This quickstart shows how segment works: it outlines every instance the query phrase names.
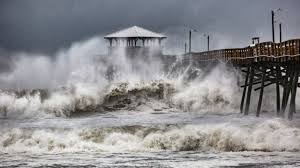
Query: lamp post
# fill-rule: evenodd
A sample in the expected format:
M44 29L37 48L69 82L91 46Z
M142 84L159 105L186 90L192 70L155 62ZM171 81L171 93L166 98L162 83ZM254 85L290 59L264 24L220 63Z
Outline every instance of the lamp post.
M203 37L207 37L207 51L211 50L210 49L210 35L208 33L203 35L205 36Z
M279 23L279 31L280 43L282 42L282 23Z
M192 32L197 32L197 30L189 27L186 28L189 28L189 39L188 37L189 45L189 53L193 52L192 51Z
M276 103L277 115L279 115L281 110L280 101L280 85L278 80L276 82ZM272 40L274 44L275 42L275 32L274 28L275 20L275 11L273 10L271 11L272 19ZM280 67L277 64L276 69L276 75L278 79L280 78L282 74L281 73ZM279 11L283 11L280 8L276 10L276 13L281 12ZM280 41L282 40L281 37L281 29L280 32ZM281 23L279 26L280 30L281 28Z
M186 28L188 28L189 32L188 33L188 41L189 45L188 43L189 47L188 45L189 49L189 53L193 52L192 51L192 32L198 32L198 30L187 26L183 26ZM185 46L186 48L186 44L185 42Z
M279 8L278 9L274 11L275 10L271 10L272 22L272 42L275 43L275 23L279 20L281 20L277 18L277 21L275 17L277 16L278 17L280 12L282 12L282 10L283 9ZM282 38L281 29L281 25L282 25L280 21L279 24L279 33L280 43L282 39L280 38Z
M191 30L189 30L189 53L191 53L191 44L192 46L191 41L191 37L192 39L191 35L191 33L192 35Z
M207 38L207 42L208 52L210 49L210 36L208 34Z
M272 17L272 41L274 44L275 40L275 33L274 30L275 32L274 27L274 17L275 13L272 9L271 13Z

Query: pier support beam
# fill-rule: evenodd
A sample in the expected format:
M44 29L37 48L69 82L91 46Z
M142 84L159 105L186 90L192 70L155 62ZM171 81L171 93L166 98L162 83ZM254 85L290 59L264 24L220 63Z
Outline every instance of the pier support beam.
M289 69L286 69L286 71L283 83L283 92L282 103L280 116L283 117L284 117L285 112L287 105L289 97L290 89L289 83L290 71Z
M264 67L262 67L262 72L261 77L262 75L261 80L261 85L259 99L257 109L256 116L259 117L261 109L262 99L263 99L264 85L265 80L266 68Z
M250 104L251 98L252 87L254 76L254 65L251 66L250 74L249 85L248 84L247 95L246 104L245 113L243 114L248 115L249 113Z
M276 86L276 100L277 114L279 117L280 109L280 91L279 84L279 80L281 77L281 71L280 66L277 65L276 68L276 79L277 77Z
M240 113L244 113L244 110L243 112L244 108L244 102L247 89L248 81L250 70L250 66L248 66L247 69L245 81L243 91L241 102L240 109Z
M290 107L288 117L289 120L292 120L293 116L293 112L294 114L296 110L296 100L295 102L297 89L298 79L298 72L294 72L291 78L292 83L291 94Z

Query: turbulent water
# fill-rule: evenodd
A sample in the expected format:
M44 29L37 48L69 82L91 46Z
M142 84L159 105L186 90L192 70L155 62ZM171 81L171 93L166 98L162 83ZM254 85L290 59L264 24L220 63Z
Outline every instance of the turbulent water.
M49 56L15 53L11 72L0 74L1 89L0 94L0 167L300 167L300 117L297 112L294 121L289 121L274 117L274 94L271 87L267 92L264 100L262 117L246 116L239 114L239 103L241 92L238 86L241 78L240 73L233 68L223 64L216 65L209 70L191 65L183 65L180 56L168 66L155 57L146 60L142 58L128 59L121 48L113 55L98 54L104 50L98 47L103 46L103 42L98 37L87 41L76 43L69 49L58 52L51 60Z

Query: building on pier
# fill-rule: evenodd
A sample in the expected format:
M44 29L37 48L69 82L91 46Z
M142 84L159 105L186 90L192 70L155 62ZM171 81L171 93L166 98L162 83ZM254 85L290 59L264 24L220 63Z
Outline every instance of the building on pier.
M109 42L108 53L109 55L114 54L117 48L123 47L125 50L126 55L132 57L143 55L143 56L156 55L162 55L162 40L167 38L166 36L159 33L154 32L137 26L133 26L128 28L127 28L108 35L104 36L104 40L105 39Z

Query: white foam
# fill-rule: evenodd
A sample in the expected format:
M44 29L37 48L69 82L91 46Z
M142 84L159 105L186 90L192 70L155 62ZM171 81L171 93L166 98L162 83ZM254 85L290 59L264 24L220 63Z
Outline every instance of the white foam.
M213 69L212 72L203 78L197 79L186 84L175 88L179 90L175 94L172 99L175 104L179 105L183 108L188 111L197 111L197 112L201 111L206 112L213 111L226 112L226 111L230 112L237 111L234 109L238 109L238 104L240 96L239 86L237 84L237 75L233 71L229 71L225 66L221 65Z
M14 129L1 132L0 141L0 149L4 152L54 152L77 151L106 151L110 152L139 151L156 151L165 150L186 151L184 150L201 151L213 150L220 151L300 151L300 129L287 125L282 119L271 119L259 122L254 120L251 125L243 126L229 123L217 124L188 125L180 127L176 126L162 127L152 127L118 128L98 128L72 129L68 130L60 129Z

